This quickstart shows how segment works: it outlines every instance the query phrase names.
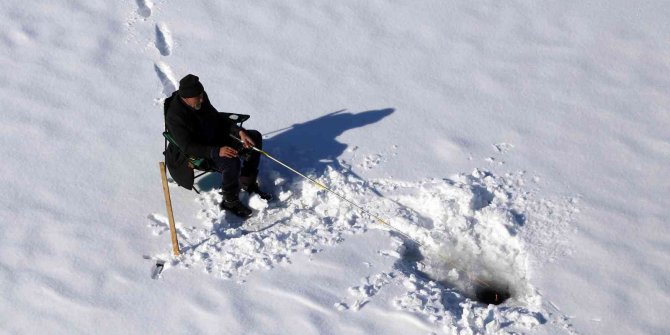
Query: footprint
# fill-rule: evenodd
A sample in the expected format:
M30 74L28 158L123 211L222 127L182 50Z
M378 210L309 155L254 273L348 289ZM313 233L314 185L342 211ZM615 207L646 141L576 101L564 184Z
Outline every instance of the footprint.
M165 56L169 56L171 54L173 45L172 34L164 23L157 24L155 29L156 33L156 40L155 44L157 49L160 51L161 55Z
M138 11L137 9L138 14L145 18L149 18L151 16L153 4L151 0L136 0L137 5L138 7Z
M505 142L501 143L493 144L494 147L498 152L503 154L508 152L509 151L514 148L514 145L507 143L503 143Z
M161 82L163 86L163 92L166 97L170 97L175 90L176 92L176 82L174 76L170 67L166 63L160 62L154 63L154 68L158 77Z

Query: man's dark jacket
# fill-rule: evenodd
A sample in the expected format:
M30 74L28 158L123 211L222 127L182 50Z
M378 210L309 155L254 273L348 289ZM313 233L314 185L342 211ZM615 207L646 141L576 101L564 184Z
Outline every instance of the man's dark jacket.
M232 134L237 137L241 128L223 114L219 113L211 104L206 93L200 110L196 110L189 106L179 97L178 92L174 92L167 108L165 116L166 128L178 145L178 149L171 142L167 147L165 154L166 158L166 164L170 174L177 184L188 189L192 189L194 181L194 173L193 168L189 166L189 157L210 159L218 155L219 148L223 146L235 146L234 140L228 134Z

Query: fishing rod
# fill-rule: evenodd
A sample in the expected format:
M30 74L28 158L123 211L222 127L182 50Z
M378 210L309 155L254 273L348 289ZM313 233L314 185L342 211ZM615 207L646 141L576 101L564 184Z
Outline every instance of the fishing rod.
M422 245L420 243L398 229L394 227L388 222L377 215L372 213L366 209L350 200L341 194L334 191L318 181L305 175L274 157L265 151L260 149L255 146L251 145L250 148L286 168L292 172L309 181L318 187L336 196L346 202L373 218L380 223L389 227L396 232L408 239L419 245ZM244 145L248 145L243 141L230 133L230 136Z

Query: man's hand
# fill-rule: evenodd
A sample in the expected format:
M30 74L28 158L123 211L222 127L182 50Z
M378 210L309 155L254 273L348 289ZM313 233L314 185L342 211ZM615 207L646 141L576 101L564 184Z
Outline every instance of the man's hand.
M240 130L239 133L240 140L242 141L244 147L246 148L250 148L254 146L255 146L255 144L252 139L248 136L244 130Z
M226 147L221 147L219 150L219 156L222 157L233 158L238 156L238 151L231 147L225 146Z

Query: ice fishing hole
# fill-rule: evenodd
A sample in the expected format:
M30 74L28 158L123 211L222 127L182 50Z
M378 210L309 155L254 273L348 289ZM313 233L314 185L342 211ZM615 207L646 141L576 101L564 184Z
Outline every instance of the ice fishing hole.
M432 278L430 274L423 272L426 277L447 287L456 289L472 300L488 305L490 304L499 305L508 300L512 295L508 285L504 283L493 281L489 279L484 280L484 279L473 278L465 280L455 281L444 278Z
M476 301L486 304L491 304L498 305L503 303L512 296L508 289L501 286L491 285L480 285L475 287L475 293Z
M502 280L496 279L489 270L485 277L454 268L447 263L443 269L433 269L433 271L419 270L419 268L426 268L418 265L424 265L431 260L426 258L420 250L418 245L410 242L405 244L398 268L409 275L413 274L428 280L438 283L446 288L453 289L458 291L470 299L487 305L491 304L496 305L500 305L513 296L510 284ZM461 275L455 278L449 275L454 271L461 272ZM463 269L462 264L459 268Z

